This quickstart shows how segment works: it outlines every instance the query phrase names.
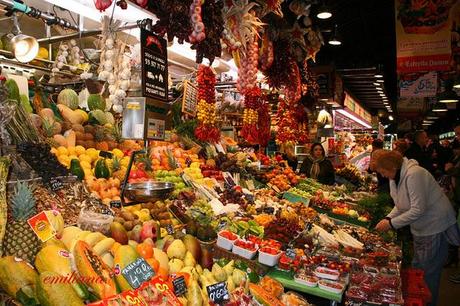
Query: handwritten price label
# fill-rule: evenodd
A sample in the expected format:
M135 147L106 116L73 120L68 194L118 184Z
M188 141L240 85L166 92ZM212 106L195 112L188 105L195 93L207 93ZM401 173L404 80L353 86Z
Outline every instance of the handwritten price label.
M230 299L229 293L225 282L222 282L208 286L207 287L208 296L211 301L217 304L219 304L225 301Z
M135 289L139 288L143 283L151 279L155 274L155 273L149 264L142 258L138 258L137 260L130 264L121 271L122 274L131 286Z

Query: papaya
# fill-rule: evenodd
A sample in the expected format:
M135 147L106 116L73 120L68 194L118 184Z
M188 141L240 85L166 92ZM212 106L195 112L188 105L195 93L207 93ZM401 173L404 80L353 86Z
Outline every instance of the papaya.
M112 278L111 270L103 261L101 257L95 254L87 243L83 241L77 241L73 250L75 265L81 277L96 280L88 282L88 285L100 299L103 299L117 294L115 282Z
M71 306L81 306L85 305L83 301L72 288L70 284L63 282L56 282L52 281L59 278L59 274L54 272L46 271L41 273L36 282L37 297L39 301L41 306L60 306L64 305Z
M141 256L135 251L135 249L128 245L122 245L115 251L114 262L115 267L118 265L121 271L127 266ZM121 273L115 276L117 284L122 291L129 290L133 289Z
M15 297L20 289L30 298L36 298L36 292L35 287L38 274L31 265L22 259L18 259L12 256L8 256L0 258L0 288L4 290L9 296Z
M259 304L266 306L282 306L284 305L280 300L268 293L265 289L260 286L253 283L249 283L249 290L252 296L256 299Z
M39 273L50 272L55 273L63 278L71 279L72 277L71 259L69 252L65 248L50 244L44 247L40 250L36 256L35 261L35 266ZM81 299L86 299L89 295L84 285L79 283L75 281L70 284Z

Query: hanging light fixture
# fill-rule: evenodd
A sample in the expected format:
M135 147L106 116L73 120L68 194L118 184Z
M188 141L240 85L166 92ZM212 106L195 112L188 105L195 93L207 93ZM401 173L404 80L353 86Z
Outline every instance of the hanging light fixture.
M445 83L445 91L440 94L439 93L438 100L441 103L457 103L459 100L459 98L456 92L453 90L454 82L453 80L447 80Z
M328 42L330 45L337 46L342 44L341 39L340 41L337 29L337 25L336 23L334 29L334 33L333 35L329 40Z
M318 10L317 17L317 18L322 19L328 19L333 16L329 8L326 5L324 1L322 5Z
M442 103L436 103L433 108L432 111L433 112L446 112L448 111L446 105Z
M454 82L453 88L460 89L460 74L458 75L457 76Z
M23 34L20 29L19 24L16 13L13 13L13 17L12 15L14 25L13 32L14 36L11 40L12 52L14 56L19 62L26 63L31 61L37 56L39 49L39 45L36 38Z

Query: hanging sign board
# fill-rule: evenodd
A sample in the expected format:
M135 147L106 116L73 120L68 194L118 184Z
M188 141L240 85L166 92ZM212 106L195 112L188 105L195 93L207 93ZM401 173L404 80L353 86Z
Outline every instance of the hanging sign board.
M197 104L198 88L193 84L189 81L185 81L184 84L184 91L182 103L182 112L191 116L195 116L196 114Z
M147 30L141 28L141 50L142 72L142 96L165 101L168 99L168 72L167 49L167 44L166 40Z

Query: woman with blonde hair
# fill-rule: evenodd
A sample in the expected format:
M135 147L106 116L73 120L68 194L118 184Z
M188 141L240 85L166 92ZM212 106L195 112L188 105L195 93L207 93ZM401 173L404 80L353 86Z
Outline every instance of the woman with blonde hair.
M401 228L409 224L413 236L414 244L414 251L413 266L425 270L425 280L432 294L432 301L430 305L436 305L440 280L442 269L448 254L448 243L455 245L460 245L460 233L451 203L439 185L431 174L414 160L409 160L396 151L379 150L374 153L372 167L383 176L390 180L390 193L395 205L392 211L376 225L376 230L383 231Z

